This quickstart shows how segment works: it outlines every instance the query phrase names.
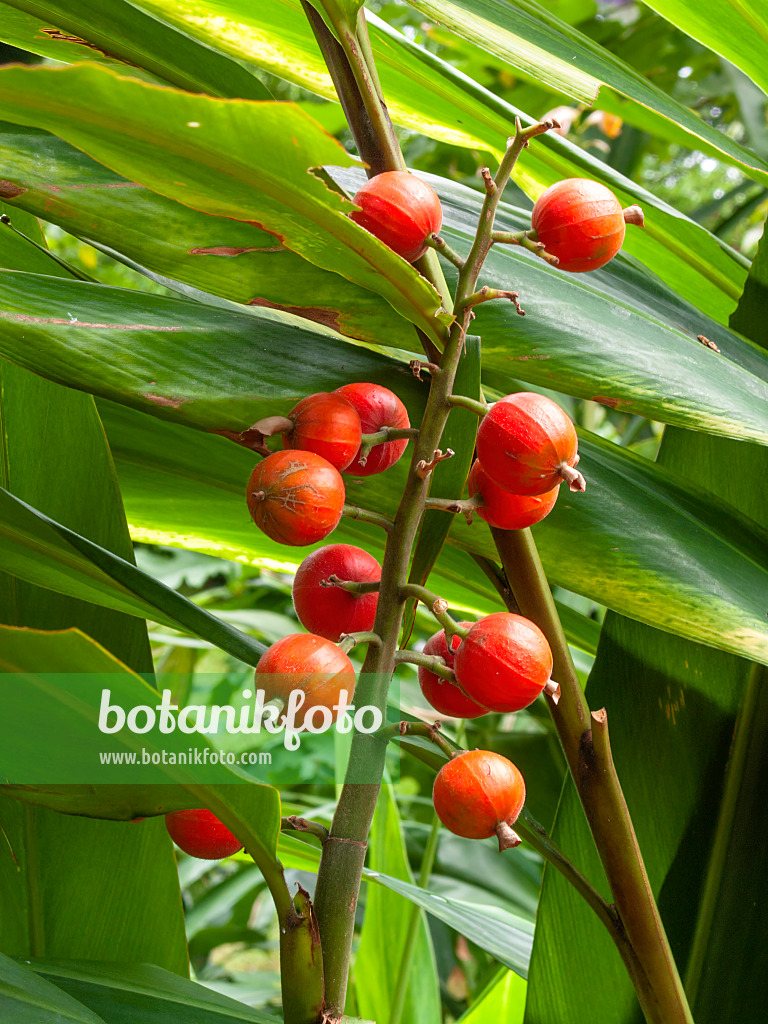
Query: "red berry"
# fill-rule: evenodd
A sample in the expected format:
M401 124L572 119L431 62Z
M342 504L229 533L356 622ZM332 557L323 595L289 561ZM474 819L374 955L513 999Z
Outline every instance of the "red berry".
M433 799L435 810L444 826L454 833L467 838L480 839L498 834L501 842L505 825L508 829L516 821L525 802L525 785L522 775L513 763L495 752L480 750L471 750L458 755L443 765L436 777L433 790Z
M364 434L376 433L385 427L404 429L411 427L407 411L399 398L390 390L380 385L369 383L352 383L339 388L335 391L348 400L356 409L360 418ZM376 445L369 453L365 465L360 465L359 454L345 471L349 474L359 476L368 476L382 472L398 461L404 452L408 443L407 439L398 439Z
M577 436L571 420L555 402L539 394L523 392L507 396L495 403L481 421L477 437L477 455L487 476L498 486L512 493L522 495L542 495L556 487L566 478L572 490L584 490L586 485L582 476L573 468L578 461Z
M432 707L441 714L458 718L473 719L487 713L487 709L466 697L459 688L448 680L440 677L423 666L418 666L419 683L423 694ZM454 633L450 651L446 642L445 631L441 630L427 640L422 653L442 657L449 668L453 668L456 649L460 642L460 637ZM460 622L460 627L470 627L470 622Z
M355 687L355 670L347 654L326 638L312 634L292 634L281 639L267 649L258 662L255 674L255 687L264 691L266 700L279 699L287 703L292 690L303 690L307 699L297 713L296 724L300 727L305 724L308 716L318 728L323 720L321 715L310 716L313 707L326 707L332 711L331 721L335 720L334 705L338 704L341 690L347 690L347 702L351 703Z
M517 530L529 527L537 523L547 516L554 506L559 492L558 486L542 494L533 496L514 494L503 489L493 482L483 468L479 460L475 460L471 470L468 481L469 494L471 498L478 492L485 504L477 509L478 516L495 528L510 530Z
M475 623L456 651L454 669L461 687L471 698L490 710L501 712L515 712L528 706L538 697L551 676L553 661L549 644L540 629L531 621L521 616L508 613L493 613Z
M243 845L212 812L206 809L191 809L167 813L165 823L168 831L175 844L186 853L199 859L216 860L230 856L242 849Z
M257 526L272 539L281 543L298 546L314 543L326 537L336 526L340 519L345 499L344 483L337 469L319 455L311 452L287 450L273 453L255 467L248 482L247 499L249 511Z
M534 207L532 215L532 227L546 251L559 259L559 269L571 272L583 272L596 269L610 261L621 248L625 233L625 218L619 201L606 186L588 179L572 178L555 183L540 196Z
M293 584L293 602L299 620L306 629L337 644L342 633L371 631L373 627L378 603L378 593L354 594L336 587L320 587L321 582L333 574L343 580L355 582L371 582L381 580L381 567L377 560L361 548L346 544L332 544L312 552L299 566Z
M342 471L350 464L360 447L362 430L359 416L351 403L336 393L317 393L304 398L292 409L287 418L293 422L293 429L282 433L283 449L296 449L316 453L332 464L337 470Z
M406 260L412 263L426 251L426 240L430 234L439 232L442 222L442 211L439 198L430 186L407 171L386 171L370 179L356 194L353 201L361 210L350 215L354 221L369 231Z

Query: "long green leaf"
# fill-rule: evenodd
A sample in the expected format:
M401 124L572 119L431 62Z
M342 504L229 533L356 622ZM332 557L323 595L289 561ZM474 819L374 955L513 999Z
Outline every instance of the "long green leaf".
M105 1024L104 1020L78 1001L47 981L39 977L26 965L17 963L0 953L0 1009L7 1024L39 1024L44 1020L46 1024Z
M0 5L0 36L6 41L21 48L59 61L74 62L85 60L126 68L137 67L149 72L161 81L194 92L205 92L211 95L260 100L270 99L269 91L246 65L196 41L188 35L140 10L138 6L117 0L51 2L44 0L7 0Z
M747 74L764 92L768 92L768 18L764 4L758 0L707 0L706 4L695 3L691 0L650 0L648 5L687 34L730 61Z
M139 1022L184 1020L184 1024L272 1024L281 1018L260 1012L196 982L186 981L158 968L143 964L93 964L75 960L71 961L36 962L33 966L39 976L64 993L68 993L100 1016L106 1024L135 1024Z
M0 546L5 571L37 586L135 616L148 618L197 633L246 663L255 665L265 649L263 645L225 623L140 570L134 565L44 515L0 487Z
M585 175L602 181L615 191L625 206L638 201L646 209L646 234L635 233L627 244L630 250L692 300L722 320L726 320L742 288L745 271L710 233L567 140L554 135L538 140L515 170L518 182L533 196L560 178ZM492 152L497 159L503 151L517 114L528 124L527 116L368 12L377 65L388 107L396 123L448 143ZM212 46L251 62L333 100L335 91L297 0L283 0L246 11L238 0L183 0L143 0L143 6ZM740 160L754 161L754 155L740 149ZM723 146L723 137L715 131L717 147ZM709 150L708 144L699 137L699 147ZM671 123L657 114L655 119L665 125ZM722 157L721 147L711 150Z
M6 118L55 132L119 173L196 209L242 221L254 221L276 236L274 245L284 245L311 261L380 294L438 343L444 336L449 316L440 312L439 295L416 270L346 215L353 208L310 170L326 164L352 164L344 149L301 109L291 104L222 100L149 86L117 75L107 68L84 65L61 69L11 67L0 72L0 92Z

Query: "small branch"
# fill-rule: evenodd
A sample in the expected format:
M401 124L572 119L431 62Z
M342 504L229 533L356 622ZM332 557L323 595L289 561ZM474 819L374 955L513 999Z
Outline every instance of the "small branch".
M320 581L319 586L326 588L338 588L346 592L359 595L378 592L380 588L380 581L359 582L342 580L335 574L332 575Z
M559 258L547 252L543 243L537 240L535 231L527 230L513 233L513 232L492 231L491 237L492 243L518 245L526 249L553 266L559 265Z
M385 530L387 533L391 533L393 529L393 521L385 516L360 507L350 505L345 503L342 509L342 514L352 519L370 523L378 526Z
M493 403L488 403L474 399L461 395L450 395L447 400L451 406L466 408L475 413L481 417L485 416L490 410Z
M479 172L483 180L485 191L488 196L495 196L497 192L497 187L494 181L489 168L487 167L482 167Z
M386 727L376 732L376 738L386 743L393 739L397 740L407 736L421 736L438 747L449 759L462 752L461 748L451 742L441 733L439 721L431 725L420 722L407 722L403 721Z
M484 302L496 299L509 299L515 306L516 310L519 315L524 316L525 312L522 308L519 302L519 293L515 291L493 289L487 286L483 286L479 291L475 292L466 298L464 304L466 310Z
M382 646L382 639L376 632L370 631L361 631L353 633L342 633L340 639L338 646L344 653L348 653L357 646L364 643L380 647Z
M400 599L404 601L411 597L426 605L445 630L447 641L454 635L464 638L470 630L466 627L459 627L447 613L448 605L444 598L440 597L425 587L414 583L406 583L399 588Z
M281 831L295 831L314 835L319 839L321 843L325 843L329 837L329 833L328 829L319 823L294 815L281 818Z
M456 680L454 671L446 665L444 659L437 655L429 655L409 649L404 649L395 653L395 664L411 664L423 667L441 678L455 684Z
M419 432L417 428L405 428L385 427L374 433L362 435L360 448L358 458L359 465L365 466L368 456L373 448L378 445L385 442L398 439L415 439L419 437Z
M429 371L432 377L437 376L440 372L440 367L437 363L423 361L416 359L410 361L409 366L413 374L418 380L422 381L421 372L425 369Z
M514 597L503 569L493 561L473 552L472 557L497 591L503 603L511 613L519 614L520 610Z
M420 478L425 479L440 462L453 457L454 453L452 449L447 449L444 454L440 449L436 449L431 459L427 460L422 459L416 464L415 471Z
M478 492L472 498L466 499L451 499L427 498L425 504L426 509L442 510L454 514L460 514L464 515L468 524L472 523L474 514L478 508L483 507L485 503Z
M433 233L426 240L426 244L432 248L439 254L443 256L459 269L463 268L465 262L446 242L442 237L437 234Z

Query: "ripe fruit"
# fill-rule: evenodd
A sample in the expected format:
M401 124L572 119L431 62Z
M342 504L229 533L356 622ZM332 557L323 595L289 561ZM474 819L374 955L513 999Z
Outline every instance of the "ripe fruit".
M498 834L500 850L518 844L519 840L510 827L518 817L525 801L525 785L522 775L514 764L499 754L490 751L472 750L456 756L442 767L436 777L433 790L433 804L441 822L453 833L467 838L480 839Z
M338 388L336 392L348 400L356 409L360 418L364 434L376 433L386 426L404 430L410 427L409 417L405 406L393 392L382 386L370 383L352 383ZM397 462L404 452L408 443L408 439L397 439L376 445L371 450L364 465L361 465L359 453L345 471L356 476L368 476L382 472Z
M340 519L345 499L344 483L337 469L319 455L311 452L287 450L274 453L258 464L252 472L247 488L247 500L249 511L256 525L272 539L281 543L297 546L311 544L323 539L335 528Z
M588 179L572 178L555 183L540 196L534 207L532 215L532 228L547 251L559 259L559 269L571 272L584 272L599 268L612 259L620 249L624 240L626 223L642 223L642 213L637 206L623 211L618 200L606 186Z
M337 644L342 633L369 631L373 629L379 593L353 594L337 587L321 587L320 582L333 575L347 581L366 583L381 580L381 567L375 558L359 547L346 544L332 544L312 552L299 566L293 584L293 602L299 620L306 629Z
M553 661L551 650L543 633L533 622L521 616L508 613L493 613L475 623L456 650L454 666L457 679L468 696L490 710L501 712L513 712L525 708L538 697L551 676Z
M165 817L166 828L176 845L186 853L199 859L216 860L230 856L242 849L243 845L212 812L206 809L191 809L167 813Z
M565 478L571 490L585 490L586 484L581 474L573 468L578 463L577 436L571 420L555 402L539 394L523 392L507 396L495 403L481 421L477 437L477 454L485 472L496 485L511 493L530 496L543 494L557 487Z
M342 471L350 464L360 447L362 431L359 414L347 399L337 393L316 393L303 399L292 409L287 418L293 422L292 430L282 432L283 449L295 449L313 452L330 462L337 470Z
M353 201L361 210L350 214L351 218L378 238L406 260L412 262L419 258L427 249L425 242L429 235L439 231L442 223L442 208L438 197L428 184L406 171L386 171L370 179L355 195Z
M503 489L493 482L483 468L479 460L475 460L471 470L468 481L469 494L472 498L479 492L485 504L477 508L477 515L495 528L511 530L527 528L537 523L547 516L555 504L559 491L558 486L542 494L534 496L515 494Z
M424 666L418 666L419 683L423 694L432 707L441 714L459 718L473 719L487 713L486 709L464 695L459 688L448 680L441 678ZM455 651L460 642L460 637L455 633L451 639L451 650L447 645L444 630L440 630L427 641L423 649L423 654L442 656L448 668L453 668L454 664ZM471 623L462 621L458 626L469 627Z
M344 651L323 637L312 634L292 634L281 639L267 649L258 662L255 674L255 687L264 691L266 700L280 699L287 704L292 690L303 690L307 699L298 712L296 722L299 727L305 725L313 707L326 707L332 711L331 721L335 720L334 705L338 703L341 690L346 690L349 703L355 690L355 673L353 665ZM317 714L312 720L318 728L322 723L322 717Z

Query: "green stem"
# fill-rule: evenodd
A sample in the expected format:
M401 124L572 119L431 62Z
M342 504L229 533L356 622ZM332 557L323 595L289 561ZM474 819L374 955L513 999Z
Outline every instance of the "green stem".
M389 1024L400 1024L405 1003L415 946L422 920L422 909L415 905L410 908L408 924L395 987L392 995ZM423 857L418 882L419 888L426 889L432 872L437 851L440 827L440 819L434 814L431 829Z
M455 266L459 269L463 268L465 261L447 243L440 235L433 233L427 238L426 243L429 247L447 259Z
M543 243L539 242L535 231L510 232L494 231L491 236L494 243L519 245L555 267L559 264L559 259L546 251Z
M361 595L371 593L375 593L379 591L379 581L361 582L342 580L337 575L333 574L325 579L320 581L320 586L326 588L336 588L352 594Z
M530 530L506 531L493 528L492 533L521 614L535 622L543 630L552 650L554 663L553 674L561 686L561 696L556 705L550 696L545 696L614 898L616 909L637 962L634 967L624 959L648 1024L692 1024L691 1014L648 880L631 821L610 752L604 711L591 714L573 664L559 616Z
M447 641L454 635L458 635L463 638L469 631L469 627L460 627L447 613L447 602L443 598L419 584L408 583L400 587L400 596L403 601L412 598L427 606L436 619L444 628Z
M395 659L397 664L411 664L426 668L434 674L455 684L455 672L447 666L443 658L437 655L430 655L408 649L397 652Z
M378 513L359 507L350 505L345 503L342 509L342 514L350 518L370 523L380 527L388 533L392 532L394 525L393 521L387 517Z
M492 405L466 396L458 395L452 395L447 399L451 406L466 408L475 413L479 416L484 417L489 411Z
M382 642L380 635L373 631L362 631L348 634L342 634L338 647L343 651L347 653L360 644L376 645L380 646Z
M461 752L461 748L454 744L441 733L439 722L431 725L421 722L411 722L401 721L378 731L376 738L385 745L392 740L399 740L407 736L419 736L425 738L436 746L450 759L456 754Z

